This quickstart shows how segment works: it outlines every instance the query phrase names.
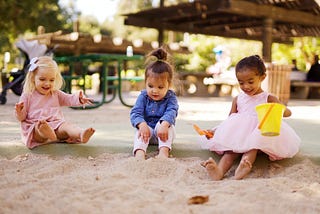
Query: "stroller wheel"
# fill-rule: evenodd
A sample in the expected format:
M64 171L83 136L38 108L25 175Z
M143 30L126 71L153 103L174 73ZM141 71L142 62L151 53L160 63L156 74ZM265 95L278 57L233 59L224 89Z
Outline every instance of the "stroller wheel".
M0 104L5 104L7 100L6 97L1 94L0 97Z

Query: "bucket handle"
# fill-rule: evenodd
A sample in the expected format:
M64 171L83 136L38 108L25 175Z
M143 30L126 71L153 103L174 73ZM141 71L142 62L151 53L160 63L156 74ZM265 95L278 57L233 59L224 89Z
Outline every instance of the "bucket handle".
M264 124L272 109L275 105L275 103L272 103L269 108L268 110L261 121L258 127L258 129L262 129L261 128Z

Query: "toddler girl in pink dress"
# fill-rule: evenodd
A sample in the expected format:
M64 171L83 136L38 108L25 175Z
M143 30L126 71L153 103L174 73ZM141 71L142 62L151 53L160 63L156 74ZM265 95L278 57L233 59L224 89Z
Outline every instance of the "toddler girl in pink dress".
M218 126L211 133L215 132L213 137L204 136L200 139L200 143L206 146L210 150L222 155L218 164L211 158L201 164L206 168L209 175L213 180L221 180L227 171L232 167L233 163L238 157L242 156L240 163L235 172L235 179L242 179L251 171L252 165L256 161L257 152L261 151L267 154L271 160L278 160L292 157L299 151L300 139L292 128L282 120L280 135L271 137L261 135L258 125L259 124L255 107L260 104L265 103L281 103L277 97L262 90L261 83L266 78L266 69L264 63L259 56L255 55L241 59L236 66L236 76L242 91L238 96L234 98L230 112L229 117ZM286 107L282 116L287 117L291 116L291 111Z
M76 106L90 104L90 100L84 96L82 92L78 94L67 94L60 90L63 84L63 79L56 63L50 56L43 56L34 58L31 60L24 84L23 92L18 103L15 106L15 113L17 118L21 123L22 135L22 139L25 145L30 149L45 144L64 141L71 143L86 143L95 132L94 128L90 128L83 130L76 126L70 123L65 121L63 114L61 110L61 106Z

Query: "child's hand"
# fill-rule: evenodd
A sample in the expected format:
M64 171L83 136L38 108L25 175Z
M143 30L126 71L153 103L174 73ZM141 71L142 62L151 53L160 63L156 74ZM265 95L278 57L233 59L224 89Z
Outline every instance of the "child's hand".
M82 91L80 91L79 94L79 99L80 103L84 105L85 104L92 104L93 100L84 96Z
M16 103L15 105L15 109L16 111L20 111L21 112L24 106L24 102L19 102L21 103Z
M207 139L211 139L214 135L214 131L212 130L205 130L205 135Z
M166 142L168 139L168 131L170 124L166 121L162 121L162 123L160 125L157 129L157 135L160 139L161 141Z
M24 107L24 103L22 102L18 103L16 103L15 106L15 110L18 116L19 115L21 114Z
M147 124L148 123L143 122L138 125L139 131L139 133L138 138L142 138L142 139L144 143L148 143L148 142L150 138L150 130Z
M17 119L20 121L24 120L24 116L23 112L24 106L24 102L19 102L21 103L16 103L15 106L15 111Z

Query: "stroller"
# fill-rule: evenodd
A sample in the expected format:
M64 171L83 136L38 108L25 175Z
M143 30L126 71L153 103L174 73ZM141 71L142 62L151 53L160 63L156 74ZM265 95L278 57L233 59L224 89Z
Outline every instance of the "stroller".
M32 58L41 56L46 55L51 55L53 52L53 47L52 49L48 49L46 45L40 44L39 44L37 40L29 41L22 39L15 43L16 47L24 54L25 58L24 64L22 69L20 69L17 71L11 71L10 74L10 78L8 79L12 79L9 83L4 86L0 95L0 104L5 104L7 100L6 98L7 92L10 88L13 92L13 93L19 96L22 94L23 84L22 84L25 78L29 63Z

